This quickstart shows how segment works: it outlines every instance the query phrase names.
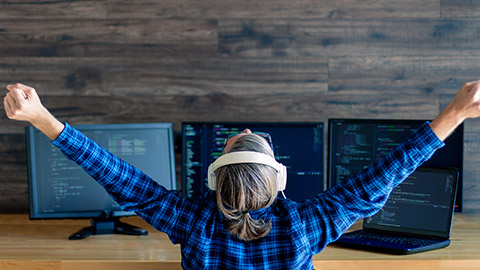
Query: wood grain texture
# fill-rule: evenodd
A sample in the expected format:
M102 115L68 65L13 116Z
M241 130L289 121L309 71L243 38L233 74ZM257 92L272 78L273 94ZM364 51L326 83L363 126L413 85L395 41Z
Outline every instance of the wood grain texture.
M81 19L79 18L88 19L106 19L106 1L84 0L78 0L68 1L60 0L42 1L20 0L6 0L1 2L0 3L0 19L13 19L17 20L22 19Z
M322 19L329 18L333 19L368 18L388 18L395 17L406 18L429 17L438 17L440 13L440 8L438 0L425 0L420 3L414 0L397 1L393 0L365 0L361 1L341 0L309 0L293 1L285 0L241 1L229 0L221 1L209 0L201 1L191 0L137 1L117 0L95 1L88 0L66 1L59 0L47 1L12 0L0 2L0 9L5 11L0 14L0 19L7 18L11 19L22 17L39 19L56 18L64 19L81 18L95 19L130 18L159 18L166 19L179 18L183 19L202 18L307 18Z
M335 0L317 1L319 0L307 1L303 0L299 1L280 0L248 1L237 1L233 0L219 1L206 0L206 1L185 0L175 1L164 1L160 4L156 1L143 1L139 9L139 5L130 1L122 0L115 3L109 3L107 7L109 16L118 16L118 14L123 14L134 6L138 12L131 16L163 17L214 18L226 19L231 18L240 18L244 19L255 18L306 18L323 19L327 18L334 19L340 18L344 19L357 18L365 18L406 17L410 18L421 17L438 17L439 13L439 8L438 1L434 0L423 1L421 5L416 1L370 0L363 1Z
M480 11L480 0L441 0L441 17L448 18L478 18Z
M158 57L175 55L179 56L198 55L212 56L216 54L217 44L216 20L157 20L135 19L113 20L89 20L85 19L69 20L27 20L0 20L0 56L39 56L46 57L69 56L99 56L103 57L114 56L141 56Z
M329 91L344 93L366 93L389 92L396 94L408 95L413 94L443 95L448 94L455 94L465 82L475 80L480 73L480 57L396 57L374 57L331 57L329 61L329 72L328 81Z
M0 190L0 207L3 212L13 213L24 212L28 209L28 191L26 167L25 137L23 133L17 134L7 134L0 132L0 176L0 186L2 187Z
M480 20L440 19L407 19L351 20L223 20L219 21L219 52L226 56L261 57L294 56L380 56L460 56L480 55L478 43L480 42L480 34L477 30L480 26Z
M21 81L36 88L40 95L105 96L121 96L144 95L153 96L178 95L199 96L213 94L226 94L236 96L267 94L275 93L280 94L308 94L326 92L328 75L328 59L324 57L311 58L235 59L229 59L216 57L170 57L105 57L95 58L63 57L47 58L43 57L13 58L0 58L0 85L6 85L13 82Z
M407 100L402 97L396 97L388 94L368 95L315 94L293 95L284 94L254 95L238 97L221 94L213 94L201 96L135 96L87 97L43 96L43 103L60 121L67 121L73 124L98 123L155 122L173 122L178 131L181 121L245 121L252 122L275 121L319 121L337 117L349 117L376 118L383 115L393 118L431 118L438 114L438 99L420 95L411 97ZM12 133L23 133L23 125L12 126L9 119L1 118L0 123L0 132L5 134Z
M27 212L29 208L28 191L26 164L26 158L24 159L18 159L17 163L24 163L18 166L15 166L2 162L2 168L0 170L0 175L3 175L0 179L0 185L3 187L0 191L0 208L2 213L23 213ZM11 144L13 147L24 148L24 143L20 144Z

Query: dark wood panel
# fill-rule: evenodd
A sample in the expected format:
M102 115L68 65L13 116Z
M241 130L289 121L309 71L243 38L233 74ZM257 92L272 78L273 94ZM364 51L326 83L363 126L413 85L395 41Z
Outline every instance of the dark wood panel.
M25 142L25 138L24 133L16 134L6 134L0 133L0 176L0 184L2 188L0 190L0 212L26 212L28 209L28 197L27 174Z
M0 133L0 176L0 187L0 212L6 212L10 213L19 212L26 212L28 209L28 197L27 174L25 142L25 137L23 131L22 133L12 134L8 134Z
M214 94L199 96L104 96L93 97L83 96L70 97L60 96L43 96L42 101L60 120L78 124L140 122L173 122L179 131L181 121L249 121L253 122L264 121L321 121L331 117L394 118L432 118L438 114L439 100L427 95L410 95L406 96L385 94L379 93L375 95L347 95L320 93L299 95L283 94L268 94L240 96L221 94ZM0 133L23 133L23 126L19 124L13 125L1 112L0 117Z
M5 0L0 2L0 19L13 19L18 21L20 19L32 19L36 18L47 19L57 18L68 19L75 19L82 18L99 19L106 18L106 1L86 0L71 0L67 1L61 0L39 1L25 0Z
M380 20L278 20L219 20L219 52L225 56L260 57L295 56L439 56L463 56L480 55L480 33L478 29L480 25L480 20L461 20L447 19L443 20L425 19L416 19L404 20L400 19Z
M0 176L0 187L0 212L7 213L26 212L28 209L28 197L27 172L25 142L25 137L23 132L23 128L19 128L21 133L7 134L0 132ZM8 127L12 127L11 122L7 123Z
M15 58L0 58L0 84L2 88L10 83L19 82L35 87L41 95L134 95L184 95L227 94L236 96L256 94L287 93L296 94L327 92L328 61L326 57L308 58L235 59L230 58L174 57L155 57L89 58L33 58L29 57Z
M23 132L23 128L21 124L20 129L22 132L19 134L10 134L0 133L0 162L4 165L8 164L11 166L21 166L25 165L26 158L25 151L25 147L18 147L25 144L25 137ZM9 123L9 126L13 126L12 123Z
M479 150L480 148L480 138L477 127L480 123L479 119L469 120L465 122L464 145L464 153L463 184L463 212L476 212L480 211L480 166L479 168L480 160ZM477 131L472 133L472 129Z
M330 58L329 63L329 76L328 81L329 91L345 93L368 93L387 92L396 93L404 95L411 94L455 94L465 82L471 81L476 79L480 73L480 57L342 57L338 58Z
M211 56L217 53L217 22L213 20L82 20L28 20L0 20L0 56L44 56L48 57L69 56L99 56L103 57L114 56L147 56L151 57L200 55Z
M413 0L396 1L392 0L365 0L361 1L341 0L321 0L300 1L282 0L242 1L232 0L218 1L206 0L202 1L192 0L169 0L157 1L153 0L131 1L124 0L90 1L86 0L68 1L59 0L47 1L12 0L0 2L0 19L32 18L49 19L53 18L70 19L86 18L95 19L118 18L185 18L190 19L207 18L313 18L317 19L334 18L392 18L396 17L407 18L437 18L440 14L439 0L425 0L420 2Z
M463 203L465 212L480 212L480 157L479 153L480 145L480 119L473 119L465 122L464 151L464 172L463 195L464 200Z
M0 191L0 213L24 213L28 212L28 202L29 204L28 195L28 187L27 182L26 163L25 166L19 167L17 169L13 168L4 169L0 169L0 172L3 177L0 178L0 185L3 187Z
M132 17L176 17L199 18L239 18L243 19L258 18L312 18L316 19L337 18L392 18L397 17L416 18L420 17L439 18L439 0L428 0L420 2L412 0L401 1L383 0L366 0L362 1L340 0L323 0L297 1L285 0L239 1L235 0L217 1L207 0L203 1L189 0L154 1L132 1L122 0L120 1L110 1L107 5L109 17L115 17L130 12Z
M480 13L480 0L441 0L441 17L448 18L453 18L451 17L460 18L477 18Z

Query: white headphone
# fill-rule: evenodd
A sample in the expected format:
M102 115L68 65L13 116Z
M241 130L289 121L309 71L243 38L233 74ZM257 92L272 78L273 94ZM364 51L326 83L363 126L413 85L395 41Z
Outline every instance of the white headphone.
M232 164L247 163L255 163L267 165L274 168L277 172L278 191L282 191L286 188L287 170L283 164L279 163L273 158L269 155L258 152L248 151L240 151L224 154L221 156L214 162L208 167L208 185L211 190L216 190L216 181L215 170L223 166Z

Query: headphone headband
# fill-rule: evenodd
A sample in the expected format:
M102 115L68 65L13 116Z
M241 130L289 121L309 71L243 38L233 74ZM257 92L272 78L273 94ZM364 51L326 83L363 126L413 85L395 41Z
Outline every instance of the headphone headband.
M214 171L219 168L223 166L233 164L250 163L254 163L266 165L270 166L279 171L279 163L275 159L268 155L259 152L249 151L239 151L237 152L233 152L224 154L218 158L212 165Z
M208 171L208 185L211 190L216 190L216 183L215 170L223 166L234 164L251 163L261 164L269 166L274 168L277 172L277 182L279 191L283 191L286 186L286 167L280 163L279 163L272 157L268 155L259 152L249 151L240 151L224 154L221 156L214 162L209 166Z

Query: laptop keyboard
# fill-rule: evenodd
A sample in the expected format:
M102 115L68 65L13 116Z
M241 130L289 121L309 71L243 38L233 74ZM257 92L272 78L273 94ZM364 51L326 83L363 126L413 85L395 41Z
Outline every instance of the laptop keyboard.
M363 239L367 240L367 239L380 241L389 243L402 244L417 246L423 246L438 243L438 240L428 239L423 239L411 237L399 236L379 234L374 233L365 231L357 231L342 235L342 238L350 238Z

